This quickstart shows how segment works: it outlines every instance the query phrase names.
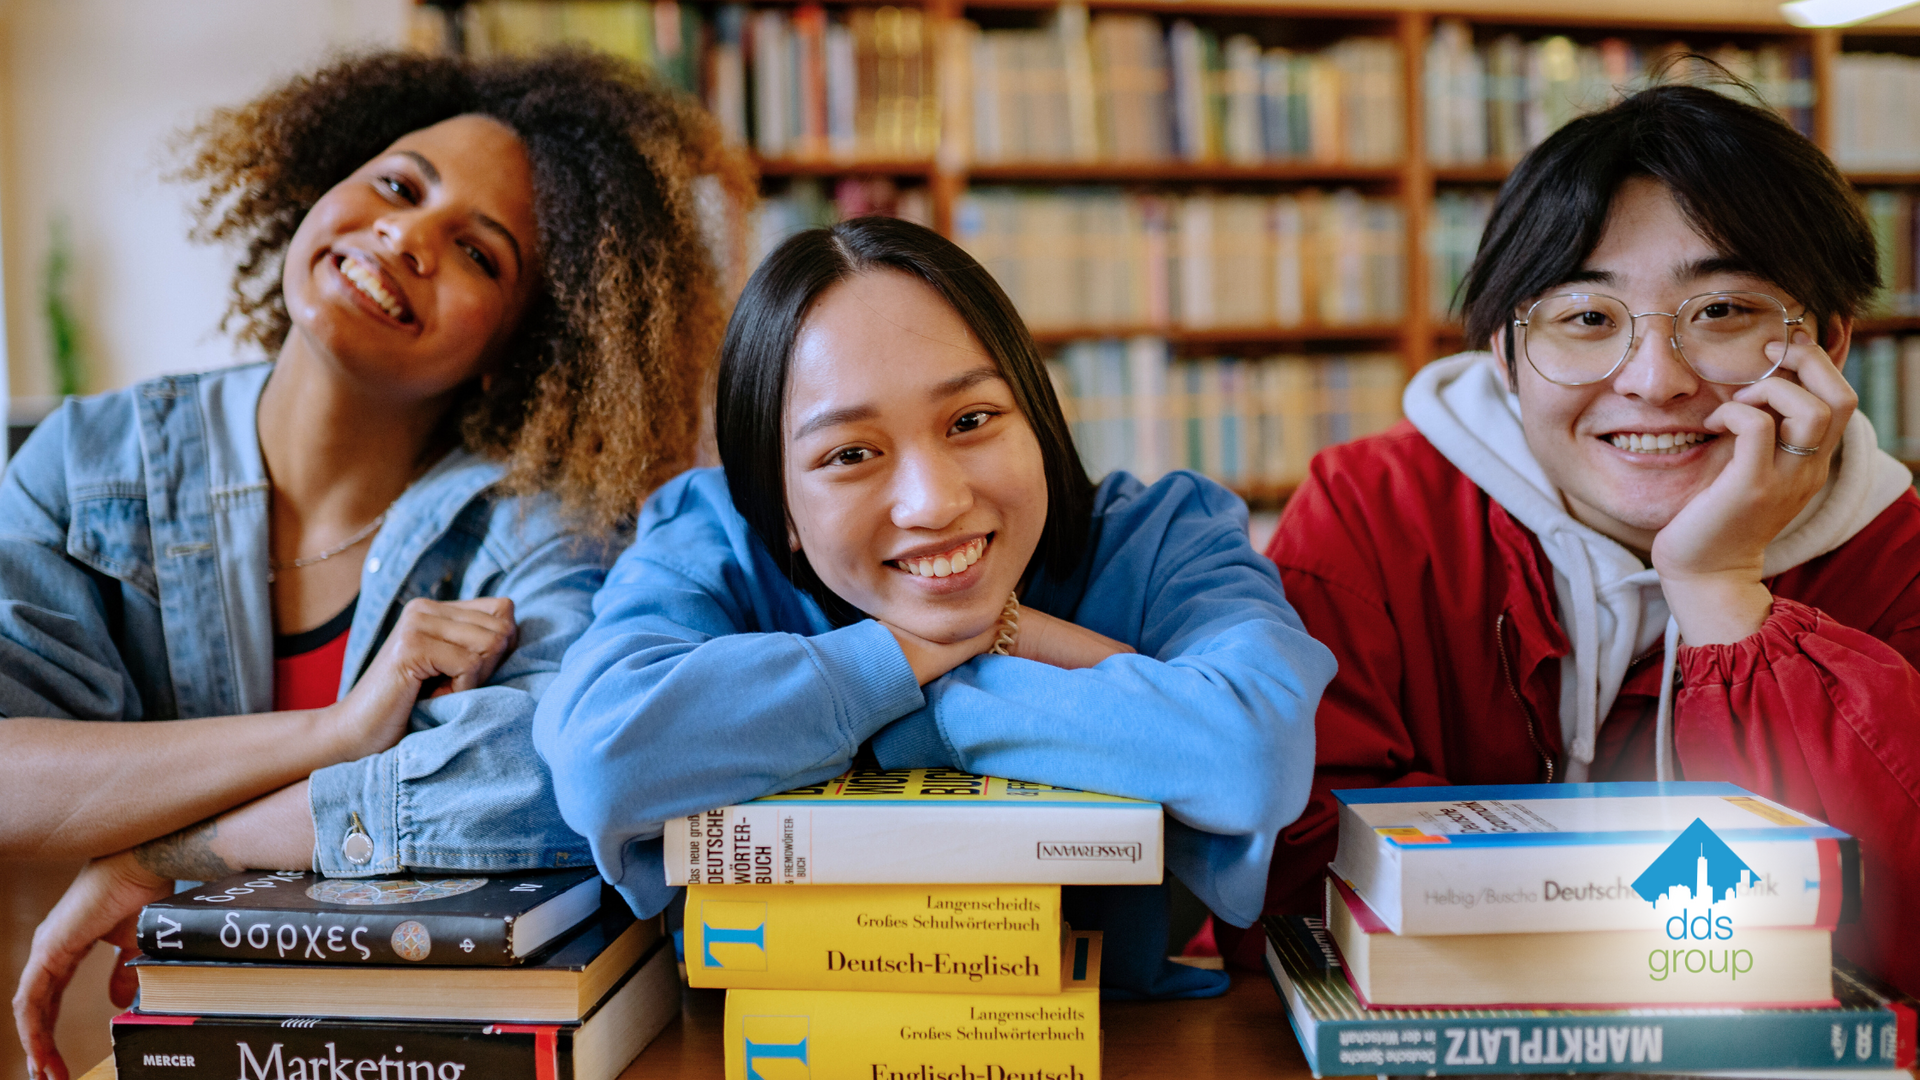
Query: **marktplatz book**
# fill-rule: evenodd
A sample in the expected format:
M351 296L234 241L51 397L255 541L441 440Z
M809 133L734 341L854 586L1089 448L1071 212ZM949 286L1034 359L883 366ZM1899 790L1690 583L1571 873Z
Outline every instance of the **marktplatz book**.
M663 831L669 885L945 884L1158 884L1162 879L1162 807L1156 803L944 769L853 770L824 783L668 821Z
M1711 909L1706 940L1719 940L1733 928L1832 927L1855 916L1860 894L1858 847L1850 835L1727 783L1678 782L1399 788L1334 791L1341 804L1339 846L1332 866L1392 932L1406 935L1514 933L1652 929L1683 913L1687 923Z
M1800 1009L1645 1007L1627 1010L1459 1009L1366 1009L1356 1000L1319 918L1265 918L1267 968L1314 1075L1423 1075L1549 1073L1666 1073L1719 1070L1911 1068L1915 1062L1913 1001L1840 966L1833 971L1838 1007Z

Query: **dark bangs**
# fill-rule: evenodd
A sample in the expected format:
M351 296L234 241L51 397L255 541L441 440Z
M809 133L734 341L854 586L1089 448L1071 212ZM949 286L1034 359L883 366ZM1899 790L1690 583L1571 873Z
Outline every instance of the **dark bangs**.
M813 595L836 626L856 622L865 615L825 587L801 553L790 551L784 493L782 423L791 354L812 302L831 286L860 272L884 268L906 273L932 286L959 315L993 359L1039 443L1048 493L1048 509L1043 531L1026 576L1042 568L1056 580L1070 575L1083 556L1090 527L1093 487L1072 444L1064 416L1036 348L1018 312L988 272L961 248L932 230L892 218L866 217L793 235L766 258L751 277L734 308L722 348L715 413L717 443L733 503L792 583Z

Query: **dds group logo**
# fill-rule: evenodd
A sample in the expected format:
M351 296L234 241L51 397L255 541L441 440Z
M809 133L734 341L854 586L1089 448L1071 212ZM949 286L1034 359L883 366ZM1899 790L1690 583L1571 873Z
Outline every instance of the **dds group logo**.
M1632 884L1635 893L1653 905L1668 939L1677 945L1652 950L1649 956L1649 977L1655 981L1689 975L1735 980L1754 969L1753 952L1736 945L1732 915L1724 905L1763 886L1746 862L1697 817Z

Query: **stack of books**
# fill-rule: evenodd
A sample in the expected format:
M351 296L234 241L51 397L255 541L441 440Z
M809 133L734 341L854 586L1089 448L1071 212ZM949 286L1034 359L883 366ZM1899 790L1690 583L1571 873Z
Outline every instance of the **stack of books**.
M1070 330L1121 331L1157 326L1218 332L1310 326L1388 328L1404 314L1406 224L1400 201L1344 189L1326 193L1312 188L1276 195L1198 193L1184 196L1127 192L1105 188L1036 189L974 186L954 206L954 239L990 271L1036 333Z
M1342 790L1340 844L1328 883L1325 920L1268 919L1267 962L1314 1072L1425 1073L1907 1067L1914 1062L1914 1004L1833 961L1832 930L1857 914L1861 886L1857 843L1848 835L1728 783L1647 783Z
M724 1030L727 1077L811 1076L815 1080L866 1080L885 1076L1099 1077L1099 935L1071 930L1062 920L1060 884L1158 884L1162 870L1160 805L942 769L855 770L822 784L670 822L665 835L669 883L687 885L684 945L689 985L727 989Z
M1190 469L1246 492L1298 485L1305 477L1314 454L1325 447L1384 431L1399 419L1405 368L1396 354L1173 358L1166 339L1146 336L1129 339L1080 340L1067 343L1047 364L1084 465L1093 478L1122 469L1149 483L1172 469Z
M1608 38L1587 46L1557 34L1526 43L1510 32L1478 43L1470 26L1458 20L1440 19L1427 46L1424 71L1426 151L1430 163L1444 167L1513 163L1568 120L1606 107L1653 82L1654 75L1676 78L1715 74L1685 66L1669 70L1672 59L1697 51L1684 42L1671 42L1648 50L1622 38ZM1811 134L1813 98L1812 57L1806 49L1771 42L1749 51L1728 43L1704 54L1756 89L1762 100L1804 133ZM1847 85L1836 62L1835 90ZM1845 101L1834 116L1845 131ZM1889 121L1887 126L1862 129L1885 132L1899 126ZM1746 99L1744 90L1722 87Z
M176 1080L308 1080L395 1075L406 1080L457 1080L461 1076L530 1080L611 1080L679 1011L679 978L658 919L640 922L591 869L488 876L326 879L304 872L255 873L205 885L145 907L138 921L138 1006L113 1019L114 1063L121 1080L167 1077Z

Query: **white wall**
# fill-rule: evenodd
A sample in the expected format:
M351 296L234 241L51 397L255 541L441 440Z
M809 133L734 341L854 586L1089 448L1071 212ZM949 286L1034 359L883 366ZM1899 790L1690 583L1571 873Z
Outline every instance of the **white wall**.
M120 387L153 375L223 365L237 359L234 348L217 332L233 258L229 252L188 243L190 190L160 179L171 167L169 138L216 106L240 104L278 80L315 65L339 48L400 45L412 0L0 0L0 225L0 251L4 252L5 353L0 353L0 400L9 385L16 400L48 394L52 387L40 283L54 215L67 216L73 248L72 299L83 329L88 392Z

